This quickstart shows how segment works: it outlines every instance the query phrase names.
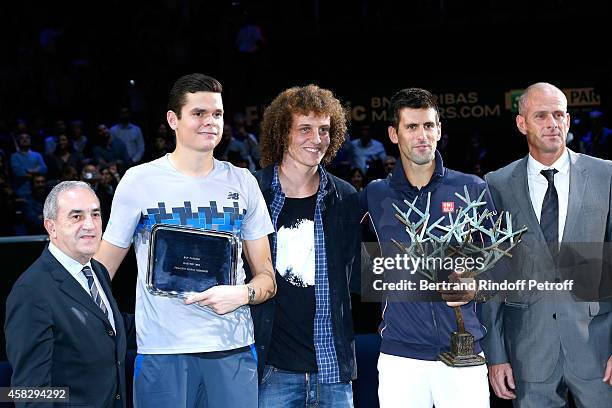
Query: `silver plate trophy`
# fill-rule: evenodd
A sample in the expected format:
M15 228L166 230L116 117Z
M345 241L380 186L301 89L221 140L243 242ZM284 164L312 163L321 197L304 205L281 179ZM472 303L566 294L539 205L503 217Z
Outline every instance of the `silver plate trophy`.
M194 293L198 293L218 285L232 285L236 283L237 272L238 238L230 232L216 231L175 225L157 224L152 227L146 284L148 289L152 294L157 295L182 298Z

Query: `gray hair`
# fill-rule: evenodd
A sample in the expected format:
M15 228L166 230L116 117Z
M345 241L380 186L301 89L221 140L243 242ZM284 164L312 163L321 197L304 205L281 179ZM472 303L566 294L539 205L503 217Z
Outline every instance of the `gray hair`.
M543 82L539 82L533 84L526 88L524 92L520 95L517 101L518 103L518 110L520 115L523 116L526 114L528 98L530 93L539 90L548 90L548 91L552 90L561 93L565 98L565 94L557 87L549 83Z
M56 220L58 209L58 199L59 195L63 192L80 188L88 190L95 195L94 191L88 183L81 181L63 181L55 186L50 192L46 198L44 203L43 214L44 218L47 219Z

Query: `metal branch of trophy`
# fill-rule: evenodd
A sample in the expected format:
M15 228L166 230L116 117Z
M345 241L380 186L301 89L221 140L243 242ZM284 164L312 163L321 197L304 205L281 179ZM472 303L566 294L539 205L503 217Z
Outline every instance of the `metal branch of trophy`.
M411 241L406 244L393 240L394 244L404 253L414 257L443 259L457 257L480 257L484 259L480 268L466 271L461 274L462 281L474 278L481 273L489 270L505 256L511 257L510 250L517 245L527 228L513 229L511 213L502 212L497 216L486 208L486 203L483 199L485 192L484 190L476 200L472 200L466 186L464 186L464 196L458 193L454 193L464 204L453 218L453 213L448 213L448 218L443 216L430 224L430 205L431 193L428 193L426 209L422 211L416 207L416 199L412 202L405 200L408 210L404 212L394 204L396 218L405 225L405 229ZM474 353L474 336L465 330L461 307L453 307L457 324L457 331L451 334L451 350L440 354L439 359L449 366L458 367L480 365L486 362L484 358ZM438 270L426 263L416 270L432 282L438 282ZM414 212L418 219L415 223L409 219Z

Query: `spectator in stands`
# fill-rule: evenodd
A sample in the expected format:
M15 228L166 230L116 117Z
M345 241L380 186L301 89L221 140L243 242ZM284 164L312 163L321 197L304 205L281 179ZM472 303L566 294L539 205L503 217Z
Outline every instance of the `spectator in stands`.
M365 172L373 161L378 160L382 162L386 157L386 152L384 146L380 141L373 139L370 127L368 124L361 124L358 129L358 139L351 141L358 151L360 151L365 161L365 167L361 169Z
M169 153L173 150L170 140L170 133L167 125L164 121L164 123L160 123L153 136L150 146L147 150L147 156L149 160L154 160L163 156Z
M63 168L60 181L75 181L79 180L79 177L77 169L74 166L68 165Z
M347 131L343 142L338 152L330 164L327 167L331 173L347 181L350 181L350 177L351 169L358 166L363 172L365 168L365 161L361 152L352 144L350 133Z
M18 151L11 155L11 166L13 177L13 184L16 197L25 198L31 194L31 181L34 174L47 174L47 166L41 154L30 149L31 143L31 136L25 132L17 136Z
M48 166L48 173L49 179L60 179L65 166L72 166L78 169L81 167L83 160L83 156L79 153L74 151L69 139L65 133L57 137L57 146L53 154L45 158Z
M64 120L56 120L52 134L46 136L44 140L44 156L50 156L54 153L56 149L59 136L67 134L67 128Z
M112 163L116 163L118 167L122 172L132 164L125 145L121 140L114 138L104 123L97 126L97 139L92 148L92 154L95 161L100 165L108 165Z
M13 225L13 222L15 218L15 198L9 182L8 170L6 164L6 157L3 151L0 149L0 214L3 214L0 217L0 236L9 236L15 233Z
M252 161L245 144L234 137L233 127L229 124L225 124L224 127L221 141L215 150L218 159L227 161L239 167L242 167L242 163L246 163L246 166L249 170L254 171L256 165Z
M388 155L384 161L384 170L385 176L387 176L392 173L396 163L396 159L393 155Z
M244 143L252 163L254 163L256 169L258 169L261 156L258 139L253 133L248 132L247 127L247 119L244 113L239 112L234 115L234 137L240 142Z
M32 193L30 197L26 199L24 209L24 216L27 232L30 235L36 235L45 234L45 229L43 223L43 207L45 199L48 193L47 180L45 176L39 174L32 177Z
M103 231L107 224L110 213L112 201L116 185L114 178L109 169L110 166L105 166L100 169L96 166L92 164L88 164L83 167L81 174L81 181L87 182L93 189L100 202L100 207L102 211L102 217Z
M85 150L87 146L88 140L87 136L84 133L83 126L83 122L78 119L71 121L69 128L69 136L72 146L73 151L82 155L83 157L85 154Z
M128 107L124 107L120 109L119 116L119 122L110 128L110 132L114 139L122 141L126 147L128 155L132 164L136 164L140 162L144 156L145 148L144 138L140 127L132 123L131 122L131 113Z
M362 191L365 186L366 182L366 179L364 174L360 167L354 167L350 172L350 182L353 187L358 191Z
M608 128L604 126L604 115L602 111L594 110L589 113L590 125L590 130L582 137L580 147L581 152L596 157L604 159L608 159L612 158L612 129Z

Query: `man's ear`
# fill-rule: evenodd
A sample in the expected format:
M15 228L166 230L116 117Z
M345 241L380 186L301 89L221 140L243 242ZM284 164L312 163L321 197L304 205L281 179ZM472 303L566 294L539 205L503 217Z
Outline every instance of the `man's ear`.
M167 121L169 125L172 130L176 131L176 130L178 126L178 118L176 114L176 113L171 110L167 111Z
M48 219L44 219L44 226L50 238L56 238L57 236L54 220Z
M394 144L398 144L398 138L396 129L392 126L388 126L388 134L389 138Z
M527 127L525 119L522 115L520 115L520 114L516 116L516 124L518 129L522 134L526 135L527 133Z

